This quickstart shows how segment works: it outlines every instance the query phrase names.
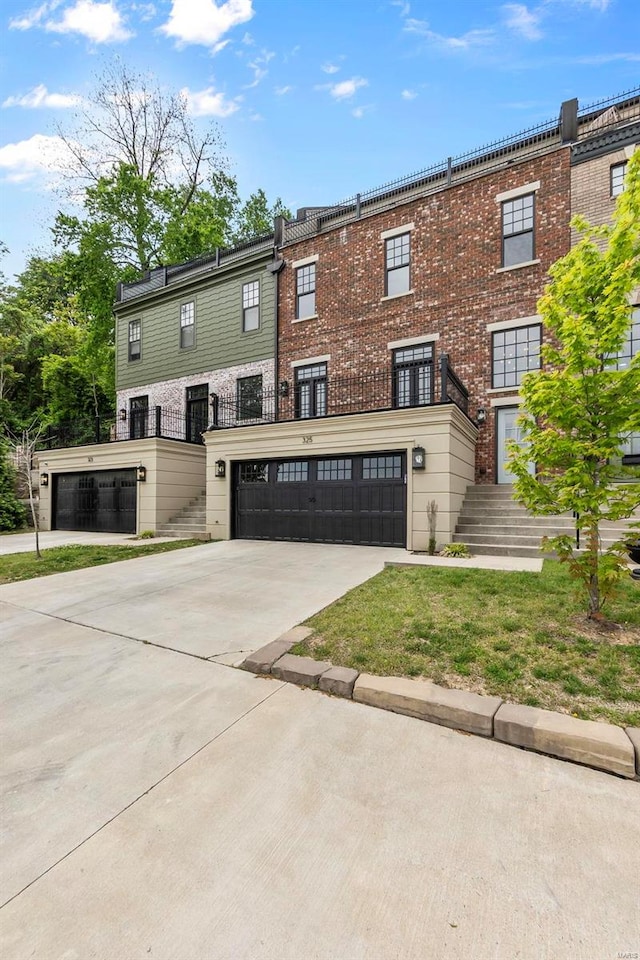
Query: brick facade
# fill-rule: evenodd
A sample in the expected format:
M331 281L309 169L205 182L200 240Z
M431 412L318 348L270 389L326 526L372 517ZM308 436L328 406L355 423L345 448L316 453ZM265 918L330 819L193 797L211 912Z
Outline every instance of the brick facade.
M410 338L437 336L433 354L449 353L451 365L470 392L470 415L474 418L479 407L485 407L489 414L481 429L477 447L476 470L477 482L495 482L495 435L491 396L491 338L487 324L533 316L547 280L548 267L570 248L571 181L569 147L559 148L541 156L508 165L504 169L393 207L282 249L286 263L280 277L278 381L295 379L292 364L308 357L328 356L328 371L330 378L390 371L393 355L388 343ZM497 195L539 182L535 195L535 239L534 264L501 270L501 207ZM394 298L384 298L384 244L381 233L411 224L411 292ZM316 255L316 318L299 321L295 319L295 271L290 264ZM293 417L292 393L279 407L283 418ZM517 388L500 393L518 395Z
M571 212L585 217L592 225L602 225L610 222L615 207L616 199L611 196L610 170L613 165L621 164L630 158L636 148L632 145L613 150L606 154L573 166L571 172ZM572 229L572 243L579 239L577 232Z
M215 393L221 396L235 396L237 380L244 377L262 375L264 391L272 390L274 385L274 359L266 359L193 375L130 388L117 392L117 409L125 408L128 412L131 397L147 396L149 408L160 406L169 410L179 416L184 416L186 412L186 391L188 387L207 384L209 393Z

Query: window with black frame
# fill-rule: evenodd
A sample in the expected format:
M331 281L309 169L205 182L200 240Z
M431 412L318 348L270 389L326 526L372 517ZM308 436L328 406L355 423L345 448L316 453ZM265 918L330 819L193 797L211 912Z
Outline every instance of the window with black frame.
M429 343L395 350L393 356L393 407L413 407L427 405L433 403L433 345Z
M316 264L312 263L297 268L296 273L296 319L302 319L309 318L315 315L316 311Z
M237 420L258 420L262 418L263 412L263 380L262 375L248 377L237 379Z
M302 419L326 416L327 412L327 363L318 363L296 368L295 377L295 408L294 415L296 419Z
M526 373L540 369L541 325L537 324L496 332L492 336L492 388L498 388L516 387L522 382L522 378Z
M529 262L534 259L534 194L531 193L502 203L502 267L508 267Z
M618 353L611 357L608 366L613 369L623 370L627 368L634 357L640 353L640 305L633 307L630 325L623 345ZM622 449L623 462L637 465L640 461L640 431L630 434Z
M399 295L410 291L410 232L396 237L390 238L385 241L385 295L390 297Z

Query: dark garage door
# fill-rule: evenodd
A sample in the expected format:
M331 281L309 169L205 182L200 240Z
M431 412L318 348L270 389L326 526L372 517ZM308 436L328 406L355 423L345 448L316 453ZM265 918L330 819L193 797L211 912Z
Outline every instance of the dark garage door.
M288 460L243 462L235 465L235 535L239 538L398 546L404 546L406 538L406 511L405 454L391 453Z
M101 532L136 533L136 471L131 470L98 471L54 475L53 506L53 529Z

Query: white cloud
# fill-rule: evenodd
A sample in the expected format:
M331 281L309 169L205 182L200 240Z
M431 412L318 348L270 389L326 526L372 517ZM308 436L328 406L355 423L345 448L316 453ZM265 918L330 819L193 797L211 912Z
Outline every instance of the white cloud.
M219 51L221 38L234 27L250 20L254 15L252 0L228 0L220 4L213 0L173 0L169 20L159 28L165 35L176 40L179 46L190 44L197 44L212 48L214 53Z
M538 10L529 10L524 4L516 3L511 3L503 6L506 26L515 33L528 40L534 41L542 38L543 34L540 28L541 12Z
M30 11L21 17L13 18L8 25L13 29L26 30L39 25L47 14L53 11L59 4L59 2L46 2Z
M341 67L330 62L326 62L321 66L321 70L326 73L331 75L337 73Z
M281 96L285 95L290 92L294 89L291 85L286 85L281 87L274 87L274 91L277 96Z
M21 183L38 179L44 181L39 185L46 186L67 166L69 156L68 149L60 137L37 134L28 139L0 147L0 172L8 182Z
M157 10L154 3L148 2L150 3L133 3L131 6L131 10L137 12L141 21L148 21L152 19L156 16Z
M409 33L419 35L435 45L447 50L467 50L480 46L485 46L493 42L495 35L492 29L472 29L459 37L443 35L431 30L427 21L410 18L405 21L404 30Z
M328 90L331 96L337 100L342 100L351 98L360 88L368 86L368 81L361 77L355 77L333 84L326 84L317 86L316 89L323 90Z
M395 6L400 8L400 16L403 18L408 18L410 11L410 4L404 0L391 0L391 5Z
M2 103L2 107L21 107L34 109L39 108L64 109L78 105L82 99L79 95L73 94L68 94L50 93L44 84L39 84L30 91L21 97L15 96L10 96Z
M187 86L180 91L187 103L188 112L195 117L205 116L228 117L239 109L242 98L238 97L228 100L223 93L215 90L213 85L200 91L191 91Z
M60 21L48 20L43 24L47 31L65 34L70 33L77 33L96 43L122 42L133 36L132 32L125 28L122 16L112 0L105 2L94 2L94 0L76 0L75 4L64 9Z
M263 50L260 55L254 58L254 60L248 63L249 68L253 70L254 76L253 81L249 84L245 85L244 89L250 89L256 87L268 74L267 65L275 55L272 51Z
M403 89L401 93L402 99L409 101L413 100L417 97L417 93L415 91L408 89Z
M367 105L361 105L354 107L351 111L352 116L358 119L362 119L366 114L371 112L374 108L374 104L369 104Z

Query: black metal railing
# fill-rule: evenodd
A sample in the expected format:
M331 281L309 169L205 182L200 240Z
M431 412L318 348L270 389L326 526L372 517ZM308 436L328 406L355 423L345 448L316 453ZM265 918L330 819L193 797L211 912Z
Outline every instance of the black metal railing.
M402 387L394 370L380 371L349 377L321 377L321 403L303 407L297 395L300 385L284 382L277 388L269 387L243 401L235 394L212 395L208 418L199 410L192 413L160 406L145 407L100 417L77 418L74 422L49 426L37 445L40 450L152 438L168 439L195 444L203 444L202 434L209 429L221 429L286 421L315 419L342 415L445 404L455 404L468 416L469 393L450 365L448 355L443 354L437 362L422 365L419 392L409 392ZM298 414L301 408L315 411L313 416L303 417Z
M115 413L98 417L78 417L72 422L49 425L38 443L38 449L56 449L156 437L195 444L203 444L202 434L210 425L210 418L161 406L154 406L131 410L125 415Z
M406 394L400 390L397 376L393 370L379 371L351 377L332 377L320 378L322 403L315 406L315 416L304 417L298 416L301 405L298 395L301 384L282 382L278 388L263 389L261 396L243 403L236 394L214 395L212 427L220 429L286 421L314 419L351 414L426 406L443 403L453 403L468 415L469 393L450 365L448 355L442 355L438 363L425 365L425 374L419 395ZM314 409L312 404L305 409Z

